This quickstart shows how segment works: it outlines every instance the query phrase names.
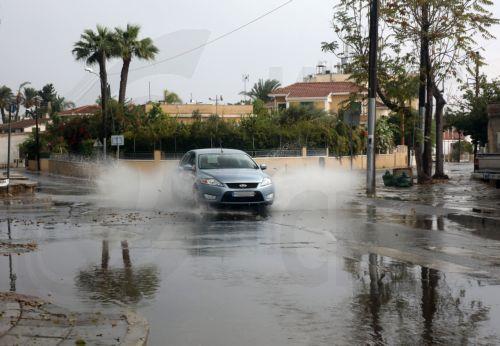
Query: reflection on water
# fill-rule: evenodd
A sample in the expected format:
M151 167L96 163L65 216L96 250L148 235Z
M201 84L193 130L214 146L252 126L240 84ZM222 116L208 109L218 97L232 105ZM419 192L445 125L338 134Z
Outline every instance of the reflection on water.
M360 330L357 342L372 341L375 345L390 344L405 344L409 342L413 344L462 344L477 340L481 323L489 319L489 310L481 301L468 299L466 289L454 290L448 285L444 273L434 269L394 262L389 259L369 253L367 260L364 255L357 264L352 258L345 260L344 270L350 272L355 282L355 295L353 301L354 322Z
M439 272L436 270L423 267L421 269L422 302L422 315L424 319L424 326L422 338L425 343L430 344L434 343L433 330L433 322L437 308L436 306L437 300L437 290L439 278Z
M93 265L78 272L75 280L77 286L80 290L89 294L90 298L104 302L116 300L125 303L137 303L143 298L152 299L159 286L160 281L158 268L154 265L147 265L135 267L132 264L128 241L121 241L121 249L123 268L110 268L109 240L102 240L101 265Z
M12 255L11 251L8 253L9 263L9 275L10 289L8 289L12 292L16 292L16 278L17 278L13 268ZM11 220L9 217L7 220L7 226L8 240L12 242L11 224Z

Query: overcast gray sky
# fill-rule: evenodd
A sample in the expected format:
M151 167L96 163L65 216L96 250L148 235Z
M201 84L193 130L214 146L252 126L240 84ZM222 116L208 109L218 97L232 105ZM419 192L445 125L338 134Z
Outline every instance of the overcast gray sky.
M90 89L86 96L75 93L75 89L88 89L94 77L83 71L83 65L75 61L71 54L72 46L85 28L94 28L97 23L113 27L133 23L142 25L142 34L162 41L161 58L166 58L215 38L242 25L287 1L285 0L220 0L214 1L188 0L180 1L156 0L95 0L79 1L57 0L0 0L0 45L1 49L0 82L14 88L23 81L30 81L37 88L51 81L61 93L81 103L91 102L98 96L98 90ZM148 86L150 81L152 95L161 95L163 89L167 88L176 92L187 102L192 92L194 100L204 101L221 93L228 102L239 101L238 92L243 89L242 74L249 73L251 85L260 78L268 78L270 68L282 67L284 84L297 81L305 67L313 67L320 59L334 63L334 57L322 54L319 43L333 38L330 22L335 1L329 0L295 0L283 8L251 25L200 50L158 66L153 70L135 75L129 87L129 96L140 99L148 96ZM500 76L500 42L491 41L486 44L487 50L485 54L490 65L487 69L489 77ZM495 15L500 18L500 3L496 2L494 10ZM500 37L500 27L495 27L494 33ZM116 71L119 66L110 65L110 70ZM112 79L114 91L118 85Z

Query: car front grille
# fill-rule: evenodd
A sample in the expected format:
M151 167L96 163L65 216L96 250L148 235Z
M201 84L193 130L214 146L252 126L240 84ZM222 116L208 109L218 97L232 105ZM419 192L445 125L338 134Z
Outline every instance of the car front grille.
M234 197L232 193L233 192L226 192L223 196L221 202L232 203L248 203L263 202L264 200L262 193L258 192L255 192L255 196L251 197Z
M229 188L236 189L243 189L256 188L258 185L258 183L228 183L226 184Z

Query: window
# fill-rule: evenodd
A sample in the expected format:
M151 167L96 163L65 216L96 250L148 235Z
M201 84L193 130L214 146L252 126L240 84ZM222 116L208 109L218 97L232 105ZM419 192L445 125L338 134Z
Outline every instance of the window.
M314 106L313 102L300 102L300 106L303 107L309 108L313 108Z
M196 156L194 152L191 152L188 158L187 164L191 166L195 166L195 158Z
M190 152L185 153L181 160L181 162L179 162L179 166L190 165L188 164L194 165L194 153L190 151ZM191 162L192 160L192 164Z
M206 154L200 155L199 161L199 165L200 169L257 169L258 165L246 154L225 154L216 153L212 154Z

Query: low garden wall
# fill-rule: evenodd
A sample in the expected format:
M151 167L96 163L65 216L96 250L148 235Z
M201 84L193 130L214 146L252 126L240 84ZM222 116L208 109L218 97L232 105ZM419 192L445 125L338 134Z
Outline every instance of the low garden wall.
M255 158L256 162L260 164L265 163L268 167L268 171L271 175L279 171L290 171L308 167L323 167L326 169L350 169L351 165L351 159L349 156L337 157L315 156L303 156L299 157L269 157ZM46 172L51 174L81 178L87 179L91 179L99 174L102 164L86 162L77 162L49 159L41 159L40 162L42 172ZM177 166L178 160L161 160L161 153L156 151L154 160L120 160L120 163L134 169L142 171L146 173L155 171L159 168L171 168ZM407 146L400 146L391 154L379 154L376 158L376 169L387 169L407 167ZM366 169L366 155L353 156L353 168L359 170ZM29 160L28 169L32 170L36 170L36 161Z

